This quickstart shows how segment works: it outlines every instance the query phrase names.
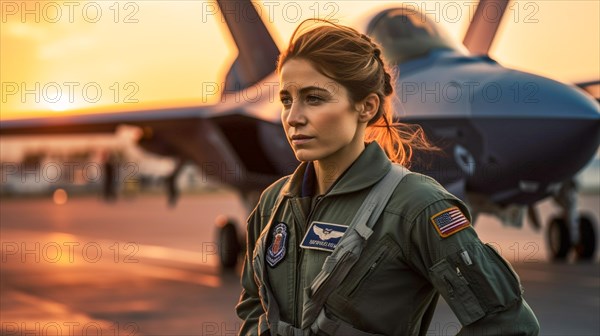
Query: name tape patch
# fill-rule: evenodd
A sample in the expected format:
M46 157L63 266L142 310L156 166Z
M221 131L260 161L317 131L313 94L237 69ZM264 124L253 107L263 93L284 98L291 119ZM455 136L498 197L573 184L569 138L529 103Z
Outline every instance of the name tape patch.
M469 226L470 224L469 220L467 219L458 207L452 207L442 211L431 217L431 221L437 232L443 237L447 237Z
M348 227L343 225L313 221L309 227L300 245L302 248L319 250L333 252L338 243L342 238Z

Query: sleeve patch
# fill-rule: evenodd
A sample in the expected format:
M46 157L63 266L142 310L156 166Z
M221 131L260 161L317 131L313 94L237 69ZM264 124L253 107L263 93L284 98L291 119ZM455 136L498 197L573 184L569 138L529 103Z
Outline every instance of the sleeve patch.
M465 228L470 226L470 222L458 207L451 207L436 214L431 217L431 221L436 230L440 235L442 237L447 237Z

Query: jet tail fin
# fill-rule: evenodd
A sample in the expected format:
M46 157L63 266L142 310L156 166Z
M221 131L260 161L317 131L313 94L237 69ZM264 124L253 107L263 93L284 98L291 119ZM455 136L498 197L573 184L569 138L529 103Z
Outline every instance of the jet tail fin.
M225 91L236 91L244 89L258 82L273 72L276 68L276 64L279 54L279 50L263 21L261 19L254 4L250 0L238 1L234 1L218 0L218 5L239 51L238 56L227 75Z
M490 48L507 7L509 0L480 0L468 29L463 40L463 43L470 52L477 55L484 55L488 54Z

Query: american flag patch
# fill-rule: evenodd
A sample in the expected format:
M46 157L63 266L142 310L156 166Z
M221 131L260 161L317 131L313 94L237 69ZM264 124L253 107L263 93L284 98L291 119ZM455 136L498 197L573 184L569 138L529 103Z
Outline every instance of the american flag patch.
M467 219L458 207L453 207L440 212L430 218L435 228L442 237L447 237L469 226L470 224L469 220Z

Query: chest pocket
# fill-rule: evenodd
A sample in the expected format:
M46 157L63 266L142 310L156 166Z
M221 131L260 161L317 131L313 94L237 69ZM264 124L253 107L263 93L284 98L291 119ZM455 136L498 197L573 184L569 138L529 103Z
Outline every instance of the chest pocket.
M400 249L390 236L386 235L370 247L366 249L361 257L340 287L339 294L348 298L352 298L357 296L368 287L371 282L391 270L391 264L399 252Z

